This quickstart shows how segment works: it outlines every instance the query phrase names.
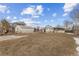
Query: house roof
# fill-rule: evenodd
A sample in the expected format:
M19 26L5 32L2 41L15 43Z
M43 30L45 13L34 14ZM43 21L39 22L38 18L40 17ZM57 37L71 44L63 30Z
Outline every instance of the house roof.
M47 28L53 29L53 27L49 25L45 26L45 28L46 28L49 29Z
M23 22L15 22L10 24L14 27L16 27L18 25L27 25Z
M64 28L53 28L56 30L64 30Z
M23 29L32 29L34 28L30 26L18 25L19 26Z

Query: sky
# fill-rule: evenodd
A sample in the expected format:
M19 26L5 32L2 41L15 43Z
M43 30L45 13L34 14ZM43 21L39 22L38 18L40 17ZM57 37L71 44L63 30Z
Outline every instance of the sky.
M29 26L43 26L50 25L54 27L54 26L61 25L62 26L64 21L66 20L70 20L69 15L69 13L79 4L75 3L71 4L72 3L0 3L0 20L5 18L10 22L16 22L20 21L24 22Z

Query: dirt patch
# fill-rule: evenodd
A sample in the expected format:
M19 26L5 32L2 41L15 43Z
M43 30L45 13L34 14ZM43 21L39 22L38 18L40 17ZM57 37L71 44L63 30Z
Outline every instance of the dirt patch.
M8 40L0 42L0 47L1 55L14 55L18 56L16 55L21 56L19 55L24 56L29 55L32 56L30 55L34 56L38 56L36 55L41 56L59 56L63 55L61 56L67 55L65 56L70 55L74 55L76 46L75 42L71 35L66 34L62 33L31 33L33 34L28 34L28 37L24 37L14 40Z

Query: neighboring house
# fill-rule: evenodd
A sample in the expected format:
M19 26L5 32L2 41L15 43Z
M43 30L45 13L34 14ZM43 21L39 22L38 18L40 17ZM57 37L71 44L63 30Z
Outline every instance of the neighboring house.
M9 32L11 33L15 33L15 28L12 23L10 23Z
M45 27L45 31L48 32L53 32L54 30L54 28L52 26L48 25Z
M57 33L64 33L65 31L65 29L63 28L54 28L54 32Z
M3 30L0 26L0 36L3 32Z
M15 22L11 24L14 28L15 27L18 25L22 25L25 26L26 24L24 22L18 21L20 22Z
M2 25L0 21L0 34L2 31Z
M65 31L72 31L73 29L73 24L68 25L66 28L65 26Z
M34 32L46 32L45 28L43 27L35 27L34 30Z
M39 27L35 27L34 30L34 32L39 32L40 31Z
M18 33L33 33L34 32L34 28L33 27L21 25L17 25L15 28L15 32Z
M75 35L79 35L79 25L75 25L77 26L74 26L74 33Z
M66 34L67 33L73 33L74 31L74 23L70 21L67 21L64 26Z

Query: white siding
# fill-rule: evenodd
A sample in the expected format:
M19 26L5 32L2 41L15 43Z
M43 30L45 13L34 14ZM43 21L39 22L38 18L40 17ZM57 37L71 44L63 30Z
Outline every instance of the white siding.
M31 33L35 30L33 29L22 29L21 32L24 33Z
M51 29L46 29L46 32L53 32L55 30Z
M53 32L57 33L65 33L65 31L63 30L57 30Z
M18 33L33 33L34 31L34 29L32 27L31 29L27 28L21 28L20 26L16 26L15 28L15 32Z

